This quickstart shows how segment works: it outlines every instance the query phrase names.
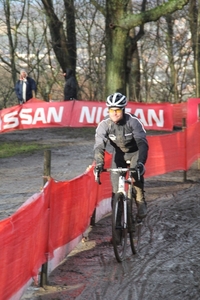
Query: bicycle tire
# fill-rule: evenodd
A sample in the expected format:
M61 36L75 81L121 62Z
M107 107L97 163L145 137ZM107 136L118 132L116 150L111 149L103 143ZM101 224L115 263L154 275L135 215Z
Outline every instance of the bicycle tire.
M125 228L124 223L124 203L125 197L123 193L117 193L114 198L113 204L112 215L112 240L115 256L118 262L122 262L124 259L126 255L127 243L127 225Z
M133 231L133 221L134 223L134 227L135 225L135 221L133 217L132 206L132 205L133 200L132 199L128 199L127 204L127 215L128 227L130 243L131 249L133 254L136 254L137 253L135 245L135 235L136 229L135 227Z

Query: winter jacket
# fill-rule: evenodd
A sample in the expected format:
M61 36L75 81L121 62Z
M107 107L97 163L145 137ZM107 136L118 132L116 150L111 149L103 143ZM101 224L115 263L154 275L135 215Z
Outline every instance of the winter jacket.
M123 119L121 119L118 123L114 123L108 116L102 121L99 124L96 130L94 150L95 154L94 158L97 164L104 164L104 155L107 142L109 141L111 145L115 148L115 153L119 152L126 153L131 153L135 152L139 150L138 160L144 164L146 163L148 152L148 142L146 138L146 132L140 120L136 116L129 113L124 113Z
M23 93L22 88L24 80L18 80L15 86L15 90L19 103L22 103L27 101L32 98L33 98L32 91L35 91L36 93L36 84L35 80L30 77L27 77L26 80L27 80L25 84L26 84L26 98L23 102Z
M64 88L64 100L67 101L65 100L77 99L77 83L72 70L67 68L66 71L65 80L66 80Z

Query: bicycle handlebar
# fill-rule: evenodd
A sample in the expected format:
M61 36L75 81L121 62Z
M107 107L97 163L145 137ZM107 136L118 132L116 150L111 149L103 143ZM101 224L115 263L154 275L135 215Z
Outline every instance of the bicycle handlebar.
M103 169L102 173L103 172L118 172L118 173L122 172L133 171L137 172L137 169L135 168L125 168L119 167L117 168L109 168Z
M102 170L102 172L119 172L117 173L125 172L129 171L134 172L136 173L137 171L138 180L140 180L140 172L139 168L135 169L137 168L129 168L125 167L127 168L117 167L119 168L107 168ZM99 171L95 173L95 181L99 184L101 184L100 179L100 174L101 172Z

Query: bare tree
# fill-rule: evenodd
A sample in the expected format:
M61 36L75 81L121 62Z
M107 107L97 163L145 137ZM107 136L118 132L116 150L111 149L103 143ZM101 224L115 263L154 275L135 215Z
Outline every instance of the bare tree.
M54 6L52 0L41 0L43 4L47 19L47 22L50 30L52 46L57 59L64 73L66 68L66 67L71 68L75 73L76 69L76 44L75 23L75 19L74 0L64 0L65 13L66 21L66 32L62 21L59 18L55 12Z
M198 22L198 14L191 23L192 14L186 10L180 10L188 2L184 0L172 0L160 5L156 2L147 2L143 0L137 3L123 0L100 0L96 1L88 0L75 1L71 0L38 0L34 3L29 0L12 2L12 7L9 0L2 0L1 29L0 40L4 46L0 52L0 82L5 81L4 90L0 89L0 95L2 99L2 105L6 106L7 98L14 100L13 88L21 67L26 67L32 76L36 79L38 86L38 96L49 101L50 94L53 100L63 100L63 90L64 80L62 73L67 66L75 70L80 89L80 99L102 101L109 94L116 91L120 91L127 94L130 99L136 101L164 101L177 102L187 95L192 95L193 91L189 89L194 83L194 74L191 64L198 65L198 46L195 41L196 36L195 27ZM189 35L187 19L187 13L189 17L190 29L193 24L193 36L192 45ZM5 70L6 80L1 75L1 70ZM198 71L196 73L197 91L198 89ZM179 25L185 22L184 29ZM192 49L196 54L194 61ZM191 6L194 12L196 6Z
M81 96L82 99L93 100L93 99L100 100L104 99L105 73L105 24L104 19L97 9L94 9L89 3L85 3L85 1L79 1L79 4L76 8L77 23L76 28L77 28L78 50L77 65L78 63L77 73L78 77Z
M175 103L182 101L185 101L188 96L193 95L194 97L194 89L193 54L191 46L190 32L188 31L189 25L187 21L187 8L176 12L169 16L160 18L157 22L151 22L145 25L145 37L138 42L141 68L141 89L143 101L163 102L165 101Z
M194 65L196 84L196 97L200 97L200 50L200 22L199 1L193 0L191 0L189 3L189 21L191 33L192 47L194 54Z
M157 21L160 17L171 13L181 8L188 3L188 0L174 0L166 2L160 5L154 4L156 5L152 8L143 12L130 14L130 12L127 6L128 2L127 0L122 1L114 0L107 0L105 10L103 10L103 6L101 6L101 11L103 11L106 18L106 73L107 77L106 84L106 94L109 94L115 91L117 91L125 93L126 85L126 74L125 70L126 62L126 50L127 38L131 29L151 21ZM100 4L95 0L91 0L92 4L99 8Z
M1 67L0 72L0 80L1 82L5 81L4 88L0 88L0 93L2 101L2 107L6 107L7 105L16 104L17 102L16 96L14 92L14 87L21 68L26 68L29 74L36 80L38 89L38 96L47 100L52 92L52 87L60 86L63 85L63 76L60 76L60 66L57 62L50 42L49 41L49 31L46 23L46 19L42 13L41 15L41 6L35 2L33 6L29 0L21 1L15 1L10 7L10 1L3 0L2 12L0 20L1 24L1 32L0 39L4 47L1 48L0 57L0 63ZM58 99L62 100L64 96L60 92L58 93L59 88L55 94Z

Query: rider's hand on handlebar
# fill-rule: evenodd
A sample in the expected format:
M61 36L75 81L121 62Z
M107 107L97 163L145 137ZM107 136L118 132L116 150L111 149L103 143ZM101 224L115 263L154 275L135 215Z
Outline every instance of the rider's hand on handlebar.
M94 171L95 181L99 184L101 184L100 179L100 174L103 170L104 165L102 164L98 164L94 167Z
M131 178L132 177L136 180L140 181L140 176L144 174L145 172L145 167L143 163L140 162L139 161L135 167L136 173L132 172L131 174Z
M94 173L101 173L103 171L104 165L102 164L97 164L94 169Z
M145 173L145 167L143 163L139 162L138 162L135 168L138 170L139 170L141 176L142 175Z

